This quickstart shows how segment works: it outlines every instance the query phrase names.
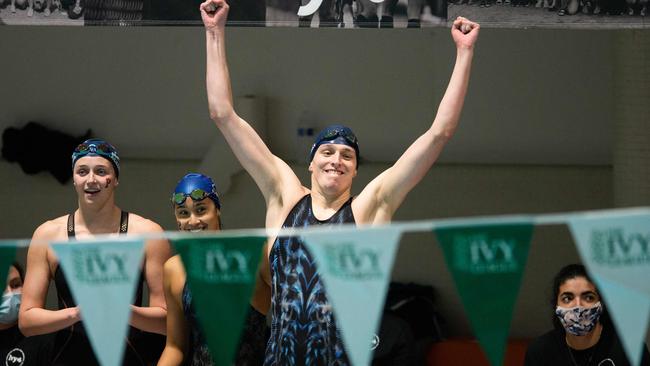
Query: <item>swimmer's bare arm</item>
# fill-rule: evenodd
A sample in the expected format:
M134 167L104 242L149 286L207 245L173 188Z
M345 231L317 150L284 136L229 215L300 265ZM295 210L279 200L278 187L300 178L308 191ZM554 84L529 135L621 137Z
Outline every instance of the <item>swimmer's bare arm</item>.
M260 137L248 123L236 114L233 104L231 85L226 57L225 34L225 25L229 8L225 0L207 0L199 6L206 33L206 53L207 58L206 83L210 116L220 130L239 161L252 177L261 191L267 204L267 226L277 226L273 219L282 211L282 207L295 203L299 197L306 193L299 180L289 166L271 152Z
M355 210L355 216L359 210L361 223L374 223L390 221L395 211L403 201L406 196L423 177L437 159L446 143L453 135L457 127L466 95L469 81L474 48L479 32L479 25L459 16L454 22L451 29L452 37L456 45L456 62L446 91L441 101L436 115L430 128L409 147L392 167L386 170L366 186L355 202L353 208L362 207L369 207L370 209Z
M168 240L147 240L145 244L144 254L145 258L145 278L149 293L149 307L135 306L131 306L132 312L130 321L130 325L142 330L155 333L162 334L166 334L166 316L167 312L164 292L163 287L163 268L164 264L171 256L171 250ZM134 230L129 229L129 233L154 233L163 231L161 227L152 221L142 218L136 215L131 214L134 218Z
M167 318L166 323L167 331L166 344L157 365L160 366L178 366L182 365L189 348L189 328L183 311L182 298L182 293L186 278L185 271L180 257L177 255L168 260L164 266L164 289L167 307Z
M54 255L49 254L49 241L63 239L58 236L60 227L66 226L54 221L48 221L37 228L34 233L28 250L27 261L27 269L19 314L19 328L24 335L31 336L54 332L73 325L81 319L78 307L69 308L58 310L48 310L44 308L51 277L50 260Z

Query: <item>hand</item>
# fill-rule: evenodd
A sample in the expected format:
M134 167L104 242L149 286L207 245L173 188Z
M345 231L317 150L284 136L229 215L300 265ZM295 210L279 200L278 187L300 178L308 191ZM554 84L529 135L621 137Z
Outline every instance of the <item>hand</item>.
M472 49L474 46L478 37L480 26L479 24L462 17L458 17L453 23L451 29L452 37L458 48Z
M206 30L210 30L219 29L223 30L225 26L229 9L229 5L227 4L225 0L207 0L200 5L200 11L203 22Z
M67 313L68 311L68 318L74 321L73 324L81 320L81 315L80 310L78 306L75 307L67 308L66 309Z

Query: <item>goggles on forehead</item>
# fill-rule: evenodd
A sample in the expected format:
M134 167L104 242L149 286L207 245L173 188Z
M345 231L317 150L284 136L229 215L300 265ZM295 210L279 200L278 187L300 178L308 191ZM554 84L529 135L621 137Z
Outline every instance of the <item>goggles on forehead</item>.
M112 156L117 154L116 150L110 145L106 143L95 144L93 143L83 143L75 147L74 154L100 154Z
M78 145L74 150L72 154L72 162L73 168L76 161L82 157L89 155L97 155L110 160L114 167L117 175L119 176L120 160L117 151L113 146L106 142L99 140L92 141L91 139Z
M173 193L172 198L173 203L177 205L182 205L185 201L188 196L194 201L200 201L211 196L212 192L207 192L202 189L198 188L193 190L189 194L182 192Z
M342 137L348 142L353 145L358 145L358 139L350 130L341 128L337 128L329 131L322 136L319 140L319 142L323 141L327 141L335 139L337 137Z

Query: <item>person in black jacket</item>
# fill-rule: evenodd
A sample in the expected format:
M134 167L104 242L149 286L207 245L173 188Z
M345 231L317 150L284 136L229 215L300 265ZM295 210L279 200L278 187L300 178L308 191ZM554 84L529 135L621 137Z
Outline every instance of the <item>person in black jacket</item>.
M18 327L18 310L20 305L24 278L24 272L22 266L16 262L13 262L9 269L5 288L2 295L2 300L0 304L0 365L5 366L27 366L48 365L48 356L51 351L53 343L53 337L49 335L30 337L26 338L20 331Z
M623 366L630 365L618 336L604 305L601 301L600 293L588 275L584 266L577 264L571 264L562 268L555 277L553 282L551 304L553 311L553 319L554 329L537 338L530 344L525 357L525 366L549 365L558 366ZM643 350L641 366L650 366L650 357L646 346Z

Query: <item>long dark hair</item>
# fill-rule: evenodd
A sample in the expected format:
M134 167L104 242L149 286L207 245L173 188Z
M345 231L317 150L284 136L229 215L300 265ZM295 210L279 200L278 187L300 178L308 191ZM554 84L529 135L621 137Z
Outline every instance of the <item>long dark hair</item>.
M17 271L21 280L21 282L24 282L24 270L21 264L15 261L14 260L11 264Z
M554 328L559 331L564 332L564 328L555 314L555 310L557 306L557 300L561 285L565 283L568 280L580 277L584 278L589 282L595 286L594 282L589 275L584 265L580 264L570 264L561 268L558 273L554 276L552 286L550 301L550 307L552 310L552 317ZM600 323L609 327L611 321L599 290L596 288L596 292L600 299L603 309L603 311L600 317Z

